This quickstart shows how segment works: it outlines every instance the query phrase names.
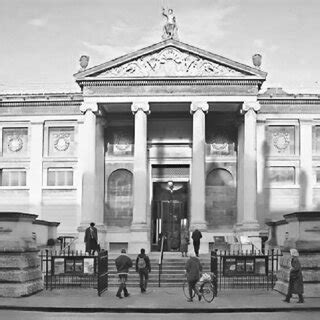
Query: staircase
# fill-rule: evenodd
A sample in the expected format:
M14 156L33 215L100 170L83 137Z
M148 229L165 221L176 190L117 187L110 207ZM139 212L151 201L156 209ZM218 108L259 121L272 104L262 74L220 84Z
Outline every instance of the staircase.
M161 279L161 287L180 287L182 284L185 278L184 274L185 270L185 263L189 259L185 257L181 257L181 253L173 252L165 252L163 257L163 261ZM149 274L149 278L148 287L158 287L159 283L159 267L158 263L159 259L159 253L150 253L148 255L150 259L152 272ZM110 253L108 265L109 269L109 287L119 286L118 278L114 261L119 254ZM133 255L129 254L129 256L133 261L133 268L129 269L129 274L127 284L130 287L135 287L139 286L139 274L135 270L135 262L137 255ZM206 255L200 255L200 259L204 272L210 272L210 255L208 254Z

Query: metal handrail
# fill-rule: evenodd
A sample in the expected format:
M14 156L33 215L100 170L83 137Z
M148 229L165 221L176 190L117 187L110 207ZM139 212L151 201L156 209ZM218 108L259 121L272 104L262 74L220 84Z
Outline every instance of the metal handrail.
M165 236L163 235L161 239L161 243L159 259L158 263L159 265L159 272L158 285L160 288L161 282L162 266L163 258L164 242L164 240Z
M78 237L75 237L71 242L64 247L61 251L65 252L66 249L68 249L68 253L70 251L70 247L77 239L78 241Z

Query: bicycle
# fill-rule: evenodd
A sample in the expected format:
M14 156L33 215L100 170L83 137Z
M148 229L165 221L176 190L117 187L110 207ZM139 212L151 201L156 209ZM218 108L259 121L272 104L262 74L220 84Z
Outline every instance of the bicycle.
M205 301L209 303L213 301L214 297L218 295L217 294L216 281L215 282L216 276L212 273L204 273L196 285L196 289L201 295ZM192 291L192 297L189 296L189 288L188 283L186 278L183 283L183 290L184 294L187 299L192 298L194 298L195 294L195 291Z

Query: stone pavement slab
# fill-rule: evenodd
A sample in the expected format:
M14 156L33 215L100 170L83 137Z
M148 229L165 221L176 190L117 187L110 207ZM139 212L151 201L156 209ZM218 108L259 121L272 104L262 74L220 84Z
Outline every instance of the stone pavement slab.
M146 294L141 294L139 288L129 288L130 296L127 298L119 299L115 296L116 292L116 288L112 288L99 297L95 289L83 289L45 290L32 296L20 298L0 298L0 309L33 310L85 312L176 312L253 312L262 311L262 312L311 310L316 311L320 311L320 298L307 298L304 304L297 304L297 299L293 299L291 304L283 302L284 296L275 291L255 290L228 290L219 292L218 296L210 304L204 301L198 302L196 298L193 302L187 302L182 290L182 288L150 288Z

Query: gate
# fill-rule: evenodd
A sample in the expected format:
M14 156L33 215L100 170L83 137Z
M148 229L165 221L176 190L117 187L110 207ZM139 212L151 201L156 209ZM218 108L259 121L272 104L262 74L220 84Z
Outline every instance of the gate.
M102 250L98 255L98 294L100 297L102 293L108 289L108 251L106 251Z
M220 290L237 288L240 289L266 289L268 290L273 288L276 280L276 273L279 267L279 259L282 254L280 251L271 250L266 253L259 252L241 252L219 251L211 251L211 271L217 275L216 282L217 280L217 288Z

